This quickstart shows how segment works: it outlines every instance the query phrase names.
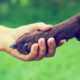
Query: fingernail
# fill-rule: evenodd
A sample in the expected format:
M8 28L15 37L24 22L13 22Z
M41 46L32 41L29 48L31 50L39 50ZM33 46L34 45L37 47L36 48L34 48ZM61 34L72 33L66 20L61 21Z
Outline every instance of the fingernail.
M14 43L10 45L10 48L17 48L17 44L15 43Z
M25 51L26 49L27 51L28 45L26 42L23 46L23 48L21 48Z

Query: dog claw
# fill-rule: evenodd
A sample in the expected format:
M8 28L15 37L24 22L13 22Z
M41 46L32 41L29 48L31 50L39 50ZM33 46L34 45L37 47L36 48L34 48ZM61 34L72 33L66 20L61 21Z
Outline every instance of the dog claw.
M22 48L23 49L19 49L20 52L24 54L28 54L30 51L30 50L27 43L25 43ZM14 43L10 45L10 48L17 49L18 45L15 43Z
M26 51L28 47L27 43L26 42L23 46L22 50L25 51Z
M17 44L15 43L14 43L10 45L10 48L17 48Z
M26 53L28 54L30 51L30 50L27 43L26 42L23 46L22 50Z

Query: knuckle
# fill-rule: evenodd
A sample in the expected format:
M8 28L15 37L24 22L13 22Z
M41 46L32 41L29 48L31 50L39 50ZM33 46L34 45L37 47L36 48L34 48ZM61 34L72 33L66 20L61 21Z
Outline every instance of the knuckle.
M46 57L53 57L54 55L55 54L51 55L47 55Z
M34 60L38 60L39 61L43 59L42 57L38 57Z
M46 24L42 22L38 22L38 23L35 24L37 25L44 25Z
M44 24L46 23L40 22L38 23L40 24Z
M53 54L51 55L49 56L52 57L55 55Z
M22 61L28 61L25 59L19 59Z
M38 59L39 61L43 59L44 58L40 58Z
M53 57L55 55L53 54L48 57Z
M48 57L53 57L55 55L55 51L49 51L49 53L45 56Z
M42 57L45 57L45 54L41 53L38 54L40 55L36 57L36 60L40 60L44 58Z
M54 25L47 25L52 27Z
M32 56L34 57L38 56L37 55L36 51L35 54L34 52Z
M21 58L20 60L25 61L31 61L31 59L29 58L23 57L25 58Z

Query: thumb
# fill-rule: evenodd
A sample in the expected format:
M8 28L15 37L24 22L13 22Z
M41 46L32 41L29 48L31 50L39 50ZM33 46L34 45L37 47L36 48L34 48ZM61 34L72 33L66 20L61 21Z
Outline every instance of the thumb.
M52 25L39 25L38 28L38 30L45 31L52 29Z

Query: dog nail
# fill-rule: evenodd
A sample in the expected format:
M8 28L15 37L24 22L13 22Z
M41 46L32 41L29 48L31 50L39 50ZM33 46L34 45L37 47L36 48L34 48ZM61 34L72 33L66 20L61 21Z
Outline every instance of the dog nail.
M17 44L15 43L14 43L10 45L10 48L17 48Z
M25 51L26 51L28 47L27 43L26 42L23 46L22 50Z

